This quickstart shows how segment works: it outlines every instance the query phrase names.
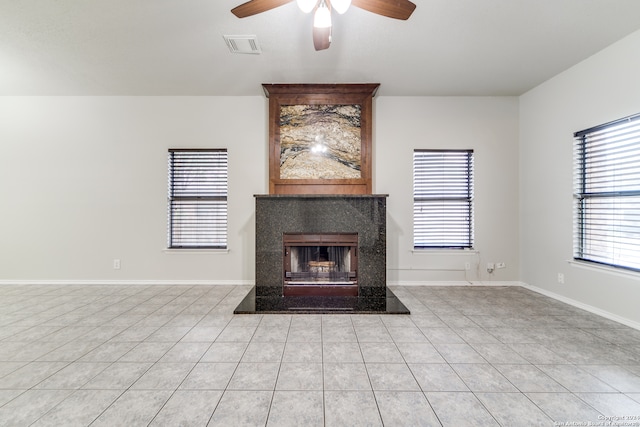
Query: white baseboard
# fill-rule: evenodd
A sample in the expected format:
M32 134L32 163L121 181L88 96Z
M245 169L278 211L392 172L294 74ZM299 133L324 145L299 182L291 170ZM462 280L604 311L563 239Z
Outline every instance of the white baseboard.
M617 315L601 309L549 291L538 287L522 283L521 286L532 291L546 296L562 302L584 310L630 327L635 329L640 330L640 323Z
M254 280L0 280L0 286L7 285L71 285L75 286L82 285L115 286L169 286L173 285L178 286L207 286L240 285L254 285Z
M517 281L389 281L386 283L390 286L465 286L471 286L475 287L480 286L492 286L496 287L511 286L522 286L522 283Z

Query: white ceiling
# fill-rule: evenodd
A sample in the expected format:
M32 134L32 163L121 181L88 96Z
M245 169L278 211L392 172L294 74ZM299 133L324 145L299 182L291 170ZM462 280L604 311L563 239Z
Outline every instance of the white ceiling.
M312 17L301 13L294 2L256 16L239 19L229 12L243 0L0 0L0 95L262 95L261 83L382 83L378 95L519 95L640 28L640 0L413 0L418 6L409 21L399 21L379 16L353 7L343 16L334 16L333 42L329 50L317 52L313 49L311 33ZM222 38L226 35L256 35L263 52L259 55L231 54Z

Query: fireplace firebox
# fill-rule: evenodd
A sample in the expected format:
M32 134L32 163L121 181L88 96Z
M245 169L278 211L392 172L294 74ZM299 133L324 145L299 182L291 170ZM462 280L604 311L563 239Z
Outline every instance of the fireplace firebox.
M283 289L284 296L303 296L307 295L326 296L358 296L357 269L358 262L357 251L358 237L357 233L326 233L322 234L308 233L283 233L283 262L284 266Z

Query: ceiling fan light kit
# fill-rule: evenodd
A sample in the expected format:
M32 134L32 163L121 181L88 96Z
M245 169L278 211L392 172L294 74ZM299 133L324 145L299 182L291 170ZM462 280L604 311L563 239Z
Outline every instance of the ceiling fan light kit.
M316 10L314 17L314 22L313 26L316 28L330 28L332 24L331 21L331 13L329 9L323 0Z
M344 14L348 9L351 4L351 0L335 0L331 1L331 6L340 14Z
M315 50L327 49L331 42L331 10L334 9L341 14L346 12L352 4L361 9L383 16L401 20L407 20L416 8L415 4L408 0L296 0L299 8L305 13L309 13L315 9L313 28L313 39ZM243 18L264 12L289 3L295 0L249 0L230 11L239 18Z

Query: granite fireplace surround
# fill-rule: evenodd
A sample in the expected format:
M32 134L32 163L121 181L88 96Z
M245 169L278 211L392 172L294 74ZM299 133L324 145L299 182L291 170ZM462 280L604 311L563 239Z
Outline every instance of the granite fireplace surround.
M386 195L271 195L255 195L256 209L256 269L255 286L235 310L235 314L252 313L353 313L410 314L408 310L386 286ZM284 233L358 233L358 296L283 296L283 256L284 252L283 237Z

